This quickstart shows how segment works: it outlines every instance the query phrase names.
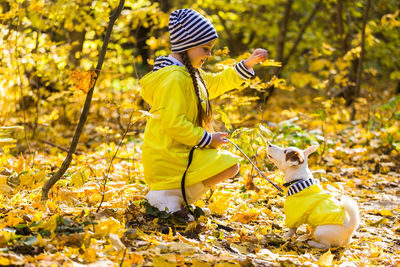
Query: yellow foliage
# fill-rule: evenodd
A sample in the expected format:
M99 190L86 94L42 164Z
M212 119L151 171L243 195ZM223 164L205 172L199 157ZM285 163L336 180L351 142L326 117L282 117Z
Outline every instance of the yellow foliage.
M381 210L375 210L375 213L383 216L393 216L393 212L391 210L387 210L383 207Z
M268 59L261 63L262 66L267 66L282 67L282 62L278 62L273 60L274 59Z
M78 171L74 173L73 173L70 178L70 185L73 186L80 187L86 183L87 179L87 178L84 172Z
M309 84L313 84L317 82L317 79L312 74L308 73L295 72L290 75L290 79L293 84L297 87L301 88L304 87Z
M232 219L232 220L240 222L246 224L250 222L250 221L254 221L257 220L260 213L260 210L258 209L252 208L247 211L242 211L237 213Z
M13 189L11 187L6 184L0 184L0 192L7 193L11 192Z
M314 61L313 61L309 68L310 71L312 72L316 72L322 70L329 62L327 60L323 59L318 59Z
M97 257L97 255L100 249L97 243L97 240L91 237L89 247L86 249L84 254L83 257L87 262L92 262L96 261Z
M123 226L119 221L114 218L110 217L112 218L104 218L99 221L98 225L95 225L95 232L96 236L100 236L101 237L106 236L110 234L116 234L120 237L124 231L125 231ZM88 229L92 228L88 226Z
M213 201L209 206L209 208L212 214L215 214L224 215L227 209L229 208L230 204L230 200L232 196L232 194L224 192L225 193L220 192L217 196L213 197Z
M55 230L56 229L59 216L58 214L54 214L54 215L50 217L47 221L43 222L36 226L32 226L31 229L33 231L38 231L39 229L48 230L53 233Z
M321 266L332 266L333 264L333 260L334 256L330 251L329 249L328 251L321 256L318 261L318 264Z

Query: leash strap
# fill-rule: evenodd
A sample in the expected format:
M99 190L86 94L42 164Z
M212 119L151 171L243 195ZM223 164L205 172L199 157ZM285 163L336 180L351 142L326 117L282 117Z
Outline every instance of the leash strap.
M187 208L188 209L190 214L197 220L195 213L191 210L189 205L187 201L185 189L185 180L187 171L192 162L193 158L193 155L194 151L197 147L198 146L193 146L195 147L192 147L189 153L188 163L185 171L182 177L181 184L181 189L183 198ZM228 226L226 226L215 221L216 220L210 220L217 225L217 227L225 230L230 232L233 231L234 231L234 229Z
M186 197L185 184L186 174L192 162L193 158L194 151L197 147L198 146L193 146L190 151L189 154L188 163L185 171L182 176L181 185L181 190L183 198L187 208L188 208L190 214L194 216L195 220L196 219L195 212L191 210ZM230 140L226 139L229 142L245 156L246 158L253 166L263 178L264 178L277 189L283 194L283 190L278 186L266 177L250 159L237 145Z
M278 186L266 177L258 168L250 159L237 145L230 140L226 138L226 140L230 142L233 146L240 151L253 166L263 178L264 178L277 189L282 193L283 193L283 190Z
M185 182L186 174L190 165L191 165L193 159L193 155L194 151L197 147L198 146L193 146L195 147L192 147L189 153L188 163L185 171L183 174L181 182L181 189L183 198L187 208L188 208L190 214L194 216L195 220L196 218L196 217L193 211L191 210L189 205L187 201L185 189Z

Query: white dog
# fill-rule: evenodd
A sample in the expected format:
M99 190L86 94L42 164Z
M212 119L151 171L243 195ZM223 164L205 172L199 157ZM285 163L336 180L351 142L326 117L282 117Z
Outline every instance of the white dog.
M314 179L307 163L307 157L318 148L314 145L304 150L301 150L295 147L283 148L269 144L267 156L284 174L285 187L289 187L284 206L286 219L285 220L286 225L290 228L285 237L289 238L293 236L300 225L305 224L312 226L314 231L313 236L317 242L313 241L308 242L311 246L322 249L326 249L335 246L345 246L349 244L353 233L359 224L359 210L356 202L348 197L342 195L341 204L331 196L329 192L323 190L319 184L318 180Z

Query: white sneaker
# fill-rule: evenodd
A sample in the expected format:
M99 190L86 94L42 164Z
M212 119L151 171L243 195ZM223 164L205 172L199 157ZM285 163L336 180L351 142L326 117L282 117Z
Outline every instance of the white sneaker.
M145 197L151 206L158 208L161 211L166 211L169 213L173 213L181 209L182 201L182 195L180 189L172 189L168 190L152 190L147 193Z

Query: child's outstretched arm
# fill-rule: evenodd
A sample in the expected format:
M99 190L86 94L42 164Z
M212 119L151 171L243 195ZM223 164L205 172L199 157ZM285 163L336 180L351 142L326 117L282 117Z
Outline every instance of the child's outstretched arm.
M209 94L210 99L216 98L220 95L241 85L245 80L253 77L254 75L253 66L266 60L268 56L267 50L263 49L256 49L248 59L243 60L234 66L218 73L207 73L201 70L202 75L206 83Z

